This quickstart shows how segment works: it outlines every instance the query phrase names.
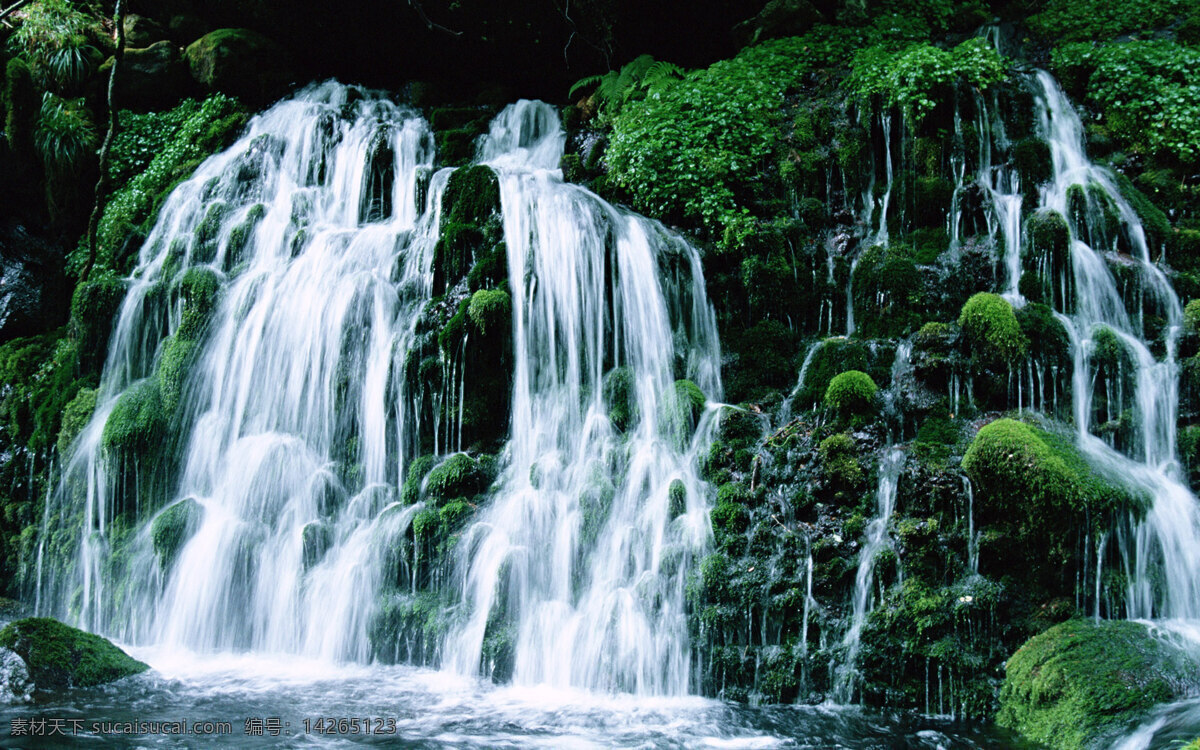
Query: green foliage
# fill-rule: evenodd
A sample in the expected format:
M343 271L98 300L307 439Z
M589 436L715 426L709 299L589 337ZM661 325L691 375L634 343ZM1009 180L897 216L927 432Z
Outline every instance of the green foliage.
M996 363L1014 363L1024 356L1027 344L1011 304L1001 296L991 293L981 292L972 296L963 306L958 321L978 360Z
M830 381L824 396L824 402L827 407L844 416L869 414L874 408L878 388L870 376L860 370L849 370L839 374Z
M191 498L186 498L169 506L156 516L151 524L151 536L153 547L164 570L171 566L183 545L198 528L203 517L204 509L197 501Z
M76 629L49 618L25 618L8 624L0 633L0 646L16 652L27 665L31 678L39 690L47 691L57 688L84 687L99 685L148 670L149 666L130 657L104 638Z
M878 45L861 51L855 55L852 72L847 84L854 95L865 101L879 96L886 106L896 106L917 123L935 107L939 89L963 82L982 91L1005 79L1005 61L985 39L973 37L950 50L944 50L925 43L914 44L897 51L886 45Z
M68 402L63 413L61 428L59 432L56 444L61 458L65 460L68 455L72 444L90 420L96 406L97 389L91 388L81 388L72 400Z
M0 381L4 386L0 391L0 424L7 445L13 448L26 447L36 455L54 448L59 436L64 412L68 403L74 398L80 385L76 377L76 346L60 330L39 336L9 341L0 347Z
M43 98L35 136L35 146L44 163L47 173L66 174L79 170L84 159L92 155L99 142L97 131L83 99L65 99L47 91Z
M659 92L681 77L685 71L678 66L665 61L657 61L650 55L643 54L622 67L620 71L610 71L606 74L587 77L576 82L567 95L572 98L581 90L595 86L592 96L602 120L610 120L617 115L625 104L632 100L639 100Z
M187 120L199 112L200 103L188 98L172 109L160 112L136 113L124 109L118 112L118 129L110 147L108 169L111 183L118 190L149 166L157 154L164 150Z
M1186 688L1200 680L1200 666L1150 633L1147 625L1139 622L1069 620L1027 641L1007 662L997 723L1056 750L1079 750L1104 744L1128 723L1146 713L1153 705L1179 698Z
M1183 317L1186 330L1193 333L1200 333L1200 299L1193 299L1186 304Z
M159 448L167 427L167 420L157 379L151 377L134 384L120 396L104 427L102 439L104 448L110 452L136 456L146 455Z
M509 295L505 290L479 290L472 295L468 309L468 314L475 327L485 336L493 334L502 335L509 329L511 318L511 300Z
M495 212L499 211L500 201L498 179L495 173L490 167L483 165L475 165L455 170L448 179L442 200L442 221L479 226L485 223Z
M820 343L819 348L812 356L804 380L800 385L798 400L806 405L816 403L823 398L832 379L840 372L852 369L866 371L869 365L869 352L865 344L858 340L840 337L826 339Z
M629 102L613 120L613 134L606 156L610 170L610 180L631 193L635 207L649 215L695 222L720 238L725 249L736 245L749 217L747 201L741 197L773 164L781 147L779 124L785 93L798 82L806 67L797 60L804 47L803 38L773 40L742 51L738 56L692 73L638 101Z
M22 53L30 63L42 88L64 93L77 90L98 65L101 54L91 43L86 33L93 22L69 0L41 0L23 9L21 21L10 43L14 50Z
M1170 23L1174 17L1188 5L1187 0L1147 0L1134 4L1110 2L1106 0L1051 0L1044 10L1028 18L1029 27L1047 39L1059 42L1106 40L1125 34L1161 27Z
M237 101L217 93L205 100L165 141L167 145L123 188L114 193L106 206L98 228L97 265L109 268L117 258L126 237L138 227L152 220L162 201L178 182L188 177L203 158L226 146L245 122L245 111ZM78 251L72 255L68 266L77 270L82 267L86 256ZM163 120L164 130L171 120ZM196 107L185 103L179 106Z
M1148 40L1098 45L1087 43L1067 44L1055 50L1052 59L1053 68L1063 77L1079 81L1088 100L1100 108L1109 131L1128 143L1133 150L1148 154L1162 154L1194 163L1200 156L1200 50L1165 40ZM1137 6L1129 6L1131 11L1137 11Z

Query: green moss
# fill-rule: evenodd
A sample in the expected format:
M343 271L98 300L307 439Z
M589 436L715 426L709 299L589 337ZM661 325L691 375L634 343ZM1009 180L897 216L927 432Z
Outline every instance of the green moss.
M1188 687L1200 681L1200 666L1154 636L1145 624L1134 622L1069 620L1029 640L1007 661L1005 681L1001 690L998 723L1057 750L1081 750L1111 741L1126 724L1147 712L1153 705L1181 697Z
M1099 468L1090 465L1082 453L1064 438L1011 419L998 419L981 428L963 457L962 466L985 499L981 506L981 516L1018 524L1020 535L1047 544L1075 520L1087 517L1097 519L1111 511L1140 513L1144 509L1146 500L1138 491L1123 485L1121 478L1102 476Z
M67 405L63 414L62 425L57 440L57 445L60 457L64 459L68 456L71 446L82 430L90 420L95 409L96 403L97 390L92 388L81 388L75 396Z
M850 370L840 373L831 380L824 395L824 402L827 407L844 416L868 414L874 410L878 388L867 374L858 370Z
M1200 299L1195 299L1188 302L1184 309L1184 324L1187 331L1194 333L1200 332Z
M638 407L635 382L632 370L627 367L619 367L613 369L605 376L603 386L603 395L609 418L615 428L622 431L629 429L638 419Z
M683 448L687 445L704 409L707 400L703 392L691 380L677 380L662 401L661 423L678 447Z
M235 268L246 259L245 254L246 248L255 230L265 215L265 205L260 203L251 207L244 219L231 230L227 243L224 266L227 270Z
M168 415L174 414L178 408L187 374L197 347L196 342L172 335L163 341L156 371L164 412Z
M684 514L687 509L687 491L683 482L679 479L674 479L669 486L668 491L668 509L669 515L672 519Z
M171 567L179 551L199 526L203 517L204 509L197 501L191 498L186 498L169 506L156 516L151 524L151 536L154 549L159 559L160 566L165 570Z
M413 460L409 465L406 478L401 491L401 501L406 505L412 505L420 500L422 485L426 477L437 461L434 456L424 455Z
M202 333L210 318L220 292L220 281L215 271L206 267L192 267L187 270L175 285L173 290L174 294L182 303L182 312L180 324L177 334L181 339L195 341Z
M156 152L152 160L109 199L98 227L97 263L101 267L111 267L117 261L126 239L136 228L152 220L165 197L179 181L188 177L203 158L227 146L246 121L246 111L236 100L219 94L210 97L198 106L184 102L179 106L193 112L176 125L179 118L165 118L158 124L163 131L171 130L170 134L162 134L163 147ZM86 253L74 253L70 265L75 268L81 267Z
M471 296L467 313L477 329L485 336L492 334L501 335L508 331L511 324L511 300L509 295L505 290L479 290Z
M484 165L476 165L455 170L448 180L442 200L442 213L443 221L478 226L485 223L500 210L500 200L498 178L492 169Z
M992 363L1014 363L1025 355L1027 344L1011 304L997 294L982 292L974 295L963 305L958 321L977 361Z
M848 490L862 486L866 478L865 470L857 457L857 448L854 440L849 434L837 433L826 438L818 445L818 452L823 473L835 490Z
M34 153L33 142L34 124L38 109L38 98L33 84L29 67L22 58L17 57L8 61L5 70L4 101L6 105L5 122L5 134L10 150L15 154L30 155Z
M1029 137L1021 140L1015 145L1013 157L1015 165L1023 187L1033 188L1051 178L1051 156L1048 144L1039 138L1035 137Z
M145 455L158 448L167 428L167 419L163 407L161 393L156 379L148 378L133 385L119 398L105 425L103 432L103 445L108 451L140 456Z
M465 453L458 453L449 457L430 472L426 485L426 491L431 505L440 506L452 499L460 497L472 497L485 490L490 480L480 463Z
M813 355L803 381L798 399L802 403L808 404L819 402L824 396L830 382L837 374L850 369L864 371L868 370L870 362L867 346L861 341L842 337L825 339Z
M506 281L508 272L506 245L502 242L498 242L491 249L481 253L469 272L467 278L469 291L473 293L481 289L497 286Z
M70 330L72 337L78 343L81 354L80 367L85 371L99 372L106 356L114 317L119 309L126 291L125 282L113 273L100 273L92 276L88 282L78 285L72 296Z
M148 670L149 666L130 657L104 638L76 629L49 618L28 618L10 623L0 633L0 645L17 653L26 663L31 677L38 689L42 690L99 685Z

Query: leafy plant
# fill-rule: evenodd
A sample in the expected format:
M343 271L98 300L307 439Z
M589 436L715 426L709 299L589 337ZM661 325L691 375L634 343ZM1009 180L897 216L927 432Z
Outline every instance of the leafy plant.
M857 97L863 100L879 97L885 105L898 107L915 122L919 121L935 107L937 89L960 81L982 90L1005 79L1005 61L983 38L973 38L948 51L925 43L911 44L899 50L891 49L889 45L879 44L861 51L855 56L848 86Z
M1200 158L1200 50L1165 40L1154 40L1098 45L1087 43L1069 44L1054 50L1051 63L1058 74L1084 91L1088 99L1100 108L1110 131L1130 143L1134 150L1150 154L1161 152L1189 161Z
M610 119L618 114L620 110L628 101L642 99L648 94L660 91L683 76L684 70L675 64L665 61L656 61L651 55L643 54L625 65L618 71L610 71L605 74L586 77L576 82L569 91L569 96L573 97L579 92L594 86L595 90L592 95L596 101L598 113L602 119Z
M91 43L86 32L93 21L67 0L42 0L32 4L22 11L21 23L14 34L10 43L16 51L24 53L34 72L35 78L42 87L64 94L76 91L99 64L101 53Z
M49 174L67 174L75 171L83 160L94 152L98 143L97 131L83 99L67 99L50 92L45 92L43 99L35 137L35 146Z
M1174 17L1190 4L1185 0L1147 0L1137 3L1116 3L1109 0L1051 0L1044 11L1030 17L1027 22L1034 31L1049 39L1071 42L1113 38L1123 34L1156 28L1169 24Z

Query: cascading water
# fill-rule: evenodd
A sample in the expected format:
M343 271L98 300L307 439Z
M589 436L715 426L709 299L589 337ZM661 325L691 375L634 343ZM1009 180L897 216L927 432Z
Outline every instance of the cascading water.
M1068 330L1074 362L1073 409L1081 447L1094 462L1147 492L1152 500L1145 519L1137 525L1132 549L1126 549L1128 584L1126 608L1129 618L1200 618L1200 504L1180 481L1175 445L1178 391L1175 353L1182 317L1179 301L1161 270L1153 263L1141 222L1108 173L1087 160L1080 120L1052 76L1042 71L1035 76L1040 90L1037 107L1040 129L1051 150L1053 179L1041 188L1040 205L1067 217L1070 228L1070 252L1076 307L1057 316ZM1092 433L1090 350L1095 336L1105 330L1113 333L1135 365L1134 430L1128 457ZM1129 254L1138 271L1144 297L1131 316L1103 254ZM1163 320L1161 331L1148 331L1142 310L1147 308ZM1156 338L1165 355L1156 360L1146 342ZM1105 211L1116 217L1119 230L1111 233L1105 225Z
M834 688L834 698L839 703L849 703L853 698L857 674L857 659L861 644L862 632L872 608L875 588L875 570L877 554L890 542L887 527L895 508L899 479L904 466L905 454L901 449L893 448L885 453L880 462L878 485L876 496L877 509L865 532L866 538L859 553L850 625L842 641L847 656L838 668Z
M202 650L235 648L311 654L334 659L368 659L366 624L387 551L402 541L416 507L400 508L394 496L415 431L403 380L393 377L431 287L430 267L444 173L434 178L426 201L419 202L418 179L433 161L432 135L416 113L358 89L330 83L309 89L256 118L234 147L210 159L172 193L142 250L115 331L96 413L79 442L64 485L67 496L86 486L80 620L85 627L136 642L155 642ZM180 341L194 362L178 389L179 413L171 429L180 467L178 485L160 488L171 500L164 514L185 514L195 531L168 569L157 557L154 524L147 521L130 544L121 598L104 578L121 478L106 441L106 424L121 400L142 389L164 388L163 364ZM187 341L187 284L196 278L221 290L202 340ZM165 324L148 312L165 290L177 298ZM339 476L339 465L361 463L361 477Z
M374 657L371 628L381 589L413 576L408 539L424 506L400 501L397 490L425 434L436 452L455 450L462 438L462 364L445 361L450 381L431 394L404 376L421 317L432 303L441 205L452 169L432 173L432 136L418 115L369 92L328 82L258 116L235 146L208 161L171 195L143 249L118 322L96 414L79 441L61 493L67 503L87 488L79 622L92 630L171 649L299 654L326 660L368 661ZM716 327L695 249L656 223L613 207L582 188L563 183L557 168L565 139L553 107L523 100L497 117L479 152L499 176L512 305L513 377L511 432L490 506L458 542L458 590L462 603L442 649L445 665L471 676L483 669L484 638L511 636L514 681L658 694L685 694L692 680L684 588L693 561L710 543L706 490L695 469L716 419L696 401L696 388L715 400L721 393ZM160 512L123 538L121 579L113 580L116 505L128 467L116 465L106 438L110 416L143 387L163 388L163 364L178 341L187 341L192 363L176 397L182 405L167 437L177 441L178 478ZM204 334L193 341L185 281L201 275L219 293ZM618 428L608 417L605 373L627 378L633 416ZM188 533L171 562L163 555L158 521L178 517ZM165 320L153 314L152 301L165 290L177 300ZM62 595L58 610L70 613L69 593Z
M493 503L459 543L458 566L465 620L446 639L447 661L460 672L474 673L479 667L486 639L507 629L514 643L513 681L654 694L683 694L689 688L690 660L684 597L685 574L710 537L703 484L696 473L696 454L706 443L707 428L681 424L674 379L687 376L712 398L720 394L715 319L705 297L698 256L691 247L655 223L610 206L583 188L563 183L556 169L565 139L552 110L544 104L523 101L500 114L480 149L481 157L499 172L514 310L513 344L515 364L511 442ZM635 387L635 415L622 433L609 421L604 401L605 371L619 366ZM682 483L687 507L672 507L672 483Z

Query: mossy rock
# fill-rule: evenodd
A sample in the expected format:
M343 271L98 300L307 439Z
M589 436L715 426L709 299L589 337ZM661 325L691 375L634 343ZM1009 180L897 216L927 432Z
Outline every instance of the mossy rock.
M97 274L87 282L77 286L72 296L70 330L72 336L78 344L81 355L80 366L84 372L99 371L106 357L113 319L118 311L126 293L125 282L114 274Z
M150 666L134 659L102 637L79 630L52 619L36 617L13 621L0 631L0 647L8 648L18 654L26 664L30 676L39 690L91 686L103 684L146 671Z
M211 31L187 47L184 56L193 79L207 92L220 92L243 99L254 104L265 104L285 90L293 75L289 53L280 44L257 32L247 29L224 28Z
M862 486L866 480L866 472L858 458L856 443L849 434L837 433L826 438L819 444L818 451L824 475L834 490L851 490Z
M203 508L194 498L186 498L169 506L156 516L151 524L151 537L154 549L164 570L172 565L179 551L200 525L204 512Z
M627 367L618 367L610 371L605 377L603 383L603 395L609 418L616 429L624 431L634 425L638 418L638 406L635 380L632 370Z
M422 487L427 476L436 463L435 456L425 455L414 459L409 465L405 481L401 490L401 501L406 505L413 505L421 499Z
M1109 512L1131 512L1136 515L1144 511L1147 500L1140 491L1123 485L1120 478L1103 476L1068 439L1012 419L999 419L981 427L963 458L962 466L983 498L976 506L981 522L1016 523L1021 535L1045 545L1067 526L1086 517L1100 517Z
M471 296L468 310L468 316L477 329L485 336L500 335L508 331L511 324L511 300L509 295L505 290L478 290Z
M440 506L455 498L472 497L484 491L490 480L483 466L477 461L465 453L458 453L449 457L431 471L426 482L426 492L431 505Z
M197 344L193 341L177 336L171 336L163 341L156 372L164 414L168 416L173 415L178 409L189 369L197 349Z
M827 407L843 416L864 415L874 412L878 388L870 376L860 370L850 370L839 374L830 381L824 395L824 402Z
M704 409L707 400L702 390L693 381L682 379L676 381L663 398L662 405L661 423L672 440L682 449L687 445Z
M57 443L60 458L66 458L74 441L90 420L95 410L96 404L97 390L92 388L81 388L75 396L67 405L63 414L62 425L58 436Z
M1055 626L1026 642L1007 662L997 723L1056 750L1079 750L1107 745L1132 722L1157 704L1180 698L1200 685L1200 664L1169 644L1153 636L1148 626L1140 622L1071 620Z
M182 312L178 335L181 339L194 340L200 336L208 322L215 307L220 290L220 280L215 271L207 267L199 266L188 269L174 286L174 294L182 303Z
M103 445L106 450L133 455L144 456L159 448L161 439L165 434L167 423L158 382L155 378L148 378L134 384L121 395L107 421L103 431Z
M962 308L958 321L974 356L978 362L989 364L1016 364L1025 354L1028 343L1023 333L1011 304L1001 296L992 293L980 292L969 298Z
M668 488L668 510L670 518L675 518L687 512L687 492L686 487L681 479L673 479Z
M494 171L489 167L482 165L475 165L458 169L449 177L442 200L442 213L443 221L447 221L479 226L500 211L500 197L498 179Z

